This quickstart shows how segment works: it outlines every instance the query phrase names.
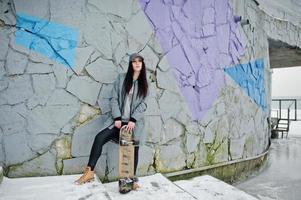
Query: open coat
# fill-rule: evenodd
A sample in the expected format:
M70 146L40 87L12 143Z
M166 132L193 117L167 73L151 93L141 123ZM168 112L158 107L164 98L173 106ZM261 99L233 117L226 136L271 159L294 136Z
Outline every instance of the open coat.
M143 133L144 127L144 114L147 108L147 99L149 95L149 89L148 89L146 97L138 97L138 81L135 81L133 87L135 87L133 97L130 113L131 119L137 122L135 122L134 133L134 139L135 141L144 142L145 136L144 138L145 133ZM104 125L105 129L106 127L113 128L114 126L114 119L119 118L122 116L122 112L124 104L125 101L122 88L123 88L123 83L126 75L127 74L123 73L118 75L113 87L112 94L110 101L111 112L109 118L105 121Z

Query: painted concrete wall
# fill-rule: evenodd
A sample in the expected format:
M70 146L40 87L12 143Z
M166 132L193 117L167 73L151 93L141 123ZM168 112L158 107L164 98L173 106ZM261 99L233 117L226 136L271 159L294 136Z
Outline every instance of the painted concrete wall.
M126 72L129 53L140 52L146 60L151 93L145 120L145 140L140 150L138 173L142 175L158 172L168 172L204 166L258 155L266 150L269 138L267 119L269 115L270 99L270 76L268 56L268 37L282 40L293 45L300 45L300 30L289 22L285 22L287 26L277 26L283 22L275 20L256 7L252 1L205 0L195 1L94 0L40 1L6 1L1 1L0 56L0 162L5 168L7 175L11 177L80 173L87 162L93 140L110 112L109 103L112 85L118 73ZM115 143L106 144L95 171L101 178L110 180L117 177L117 162L118 149ZM243 27L235 21L234 15L239 15L250 19L251 24Z

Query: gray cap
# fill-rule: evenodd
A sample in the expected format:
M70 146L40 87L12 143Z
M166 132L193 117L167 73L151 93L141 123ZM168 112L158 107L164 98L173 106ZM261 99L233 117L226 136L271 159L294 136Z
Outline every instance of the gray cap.
M144 59L141 55L137 53L132 53L134 54L131 54L129 58L129 62L132 62L135 58L140 57L143 61Z

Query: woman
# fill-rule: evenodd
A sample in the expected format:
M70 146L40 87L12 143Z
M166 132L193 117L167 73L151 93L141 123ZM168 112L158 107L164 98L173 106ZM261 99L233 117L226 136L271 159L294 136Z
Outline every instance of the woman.
M98 133L95 138L92 146L88 164L85 169L84 173L79 179L74 182L77 184L82 184L94 180L94 168L101 154L103 145L111 140L119 141L119 131L122 126L127 125L126 129L134 132L134 141L136 144L134 152L134 172L135 176L138 162L139 141L141 140L143 125L144 113L147 107L146 100L148 93L148 85L146 75L146 69L143 57L135 52L134 54L130 55L129 62L129 66L126 74L119 74L114 84L111 101L110 101L112 116L105 124L110 125ZM137 183L134 183L134 187L139 187Z

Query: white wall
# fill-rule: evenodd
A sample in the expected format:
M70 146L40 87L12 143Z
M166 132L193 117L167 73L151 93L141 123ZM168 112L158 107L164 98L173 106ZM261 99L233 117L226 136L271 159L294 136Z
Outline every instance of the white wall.
M300 67L283 68L277 69L273 69L272 78L272 97L301 97L301 88L300 90L301 82L301 67L299 66Z

